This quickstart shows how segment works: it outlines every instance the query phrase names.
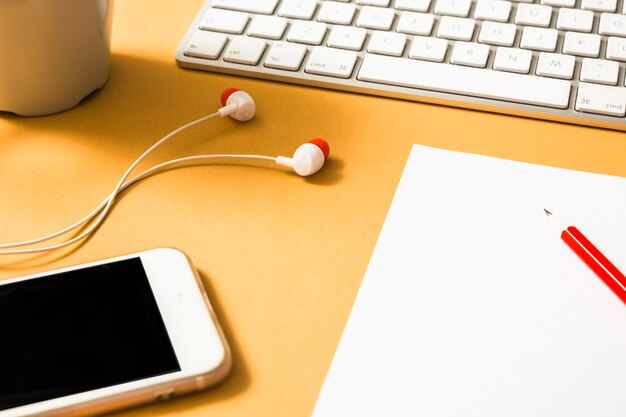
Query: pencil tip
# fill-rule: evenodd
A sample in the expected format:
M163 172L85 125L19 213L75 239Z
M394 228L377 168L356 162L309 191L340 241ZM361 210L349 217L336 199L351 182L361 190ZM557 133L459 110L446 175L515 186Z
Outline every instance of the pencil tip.
M546 215L550 216L548 215L552 215L552 213L546 209L544 207L544 213L545 211Z

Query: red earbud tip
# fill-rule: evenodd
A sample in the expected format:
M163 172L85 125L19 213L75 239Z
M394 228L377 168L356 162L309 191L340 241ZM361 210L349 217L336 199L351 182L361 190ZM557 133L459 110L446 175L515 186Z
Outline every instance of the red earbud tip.
M229 89L224 90L221 95L221 102L222 106L226 106L228 98L234 93L240 90L236 88L227 88Z
M319 138L315 138L307 142L313 144L319 147L322 151L324 155L324 161L328 158L330 150L329 145L324 139Z

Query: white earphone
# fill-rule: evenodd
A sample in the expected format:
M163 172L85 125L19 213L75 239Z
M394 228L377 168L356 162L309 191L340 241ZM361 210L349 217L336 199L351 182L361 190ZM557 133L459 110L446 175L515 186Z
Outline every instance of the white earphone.
M229 116L238 121L247 121L253 118L256 112L256 105L251 96L247 93L234 88L230 88L222 92L221 97L221 103L223 107L218 110L221 117Z
M248 121L254 117L256 110L255 102L249 94L234 88L230 88L224 91L221 96L222 107L214 113L202 117L176 129L159 140L134 161L123 175L112 192L89 214L75 223L59 231L34 239L19 242L0 244L0 255L33 253L50 251L70 245L85 238L95 231L104 220L119 193L146 177L156 172L184 162L214 159L256 159L273 161L278 165L290 168L301 176L308 176L320 171L329 155L329 144L324 140L319 138L313 139L297 148L293 157L238 154L215 154L188 156L164 162L146 170L127 181L130 174L149 154L175 135L195 125L212 118L229 116L238 121ZM90 224L76 236L50 246L19 249L6 249L20 247L29 246L56 238L87 224Z

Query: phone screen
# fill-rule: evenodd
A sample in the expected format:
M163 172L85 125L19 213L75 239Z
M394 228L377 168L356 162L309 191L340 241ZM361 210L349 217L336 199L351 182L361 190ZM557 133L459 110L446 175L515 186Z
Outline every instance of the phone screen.
M0 410L178 371L180 367L140 258L134 258L116 262L8 284L0 285Z

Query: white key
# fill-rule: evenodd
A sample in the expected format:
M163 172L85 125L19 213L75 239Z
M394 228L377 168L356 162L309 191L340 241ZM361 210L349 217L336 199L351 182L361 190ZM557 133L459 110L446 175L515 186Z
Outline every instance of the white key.
M472 3L471 0L437 0L434 9L434 13L440 15L446 15L460 17L467 17Z
M427 12L430 6L431 0L395 0L395 8L401 10L411 11L418 12Z
M481 26L481 27L478 39L479 42L493 45L506 46L511 46L514 44L517 28L514 24L492 22L490 21L484 21Z
M368 52L394 56L400 56L403 54L407 39L406 35L399 33L383 31L373 31L368 47Z
M329 36L327 43L328 46L333 47L358 51L362 49L366 36L367 32L365 29L339 25L333 27Z
M532 51L515 48L507 48L501 47L497 49L493 64L493 68L497 70L507 71L519 73L527 73L529 72L532 59Z
M260 39L243 36L237 36L233 37L224 54L224 61L249 65L256 65L259 61L266 47L266 41Z
M434 15L407 11L401 13L397 28L398 32L414 35L430 35L434 24Z
M272 16L256 15L253 19L248 29L248 35L256 37L271 39L279 39L282 37L287 26L287 20L284 18Z
M511 2L499 0L478 0L474 13L474 18L477 19L501 22L507 22L510 16L511 8Z
M304 70L308 73L331 76L341 78L350 78L357 58L357 53L352 51L348 51L323 47L314 47Z
M626 15L620 14L602 13L600 17L599 34L604 35L612 35L626 37Z
M212 6L218 8L254 13L267 14L272 14L279 0L212 0Z
M560 8L556 24L556 28L562 30L571 30L583 32L591 32L593 26L594 14L592 11L567 8Z
M580 77L581 81L610 85L616 85L618 80L619 66L619 62L598 59L584 58L582 61Z
M337 1L324 1L318 14L317 20L322 22L345 25L349 25L352 21L357 7L353 4L336 2Z
M357 20L357 26L370 29L387 30L391 29L395 15L394 10L389 8L383 8L367 6L363 6Z
M626 38L609 37L607 42L606 55L606 59L612 59L620 61L626 61Z
M448 41L443 39L419 36L415 36L408 56L413 59L419 59L438 62L442 62L445 58L448 46Z
M418 88L506 101L564 109L568 107L571 86L569 81L469 67L376 55L366 54L357 78L361 80L414 88Z
M279 9L278 14L280 16L290 18L310 20L313 16L315 12L317 5L317 0L283 0Z
M309 21L295 20L292 24L287 36L287 40L291 42L296 42L314 45L319 45L321 44L326 32L326 24L317 22Z
M227 41L227 37L222 34L199 30L195 32L185 50L184 55L210 59L217 59L224 47Z
M579 83L575 109L579 111L621 117L626 116L626 88L607 86L585 83Z
M209 9L203 18L202 22L200 23L199 28L203 30L208 30L236 34L241 34L243 31L249 19L248 14L239 12L215 9Z
M551 22L552 12L552 7L550 6L533 4L519 4L517 10L515 18L515 24L522 25L528 25L542 27L549 27Z
M437 37L455 40L470 41L472 38L475 27L475 20L466 18L462 18L447 16L443 16L440 21L439 27L437 33Z
M384 7L388 7L390 2L390 0L356 0L356 4L363 5L367 5Z
M459 41L454 44L450 60L451 63L459 65L463 65L482 68L486 66L487 61L489 54L489 46L477 43Z
M617 0L581 0L581 8L583 9L595 11L600 12L608 12L612 13L616 11L617 5Z
M528 26L523 29L520 45L521 48L542 51L547 51L551 52L555 51L558 38L558 30L554 29L547 29Z
M566 32L564 38L562 53L590 57L598 57L600 49L601 37L600 35L592 34L586 34L574 32Z
M574 8L576 4L576 0L541 0L539 4L560 7L567 7Z
M537 75L555 78L568 79L572 80L575 67L575 57L570 55L557 54L553 53L541 52L538 59L536 71Z
M303 45L286 42L275 42L270 49L264 63L265 67L294 71L298 70L303 60L307 48Z

